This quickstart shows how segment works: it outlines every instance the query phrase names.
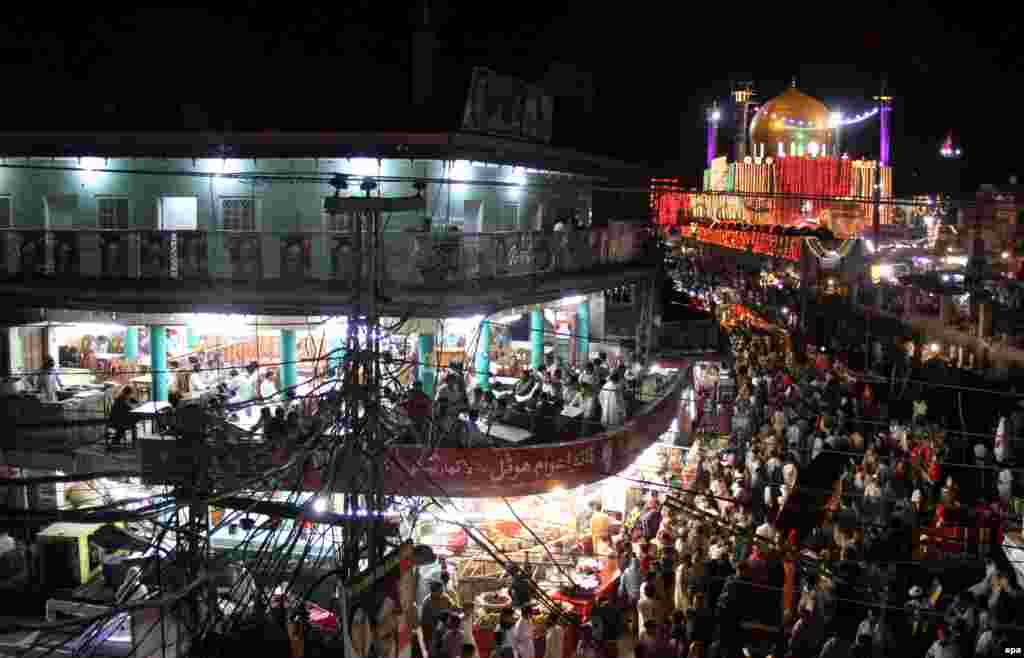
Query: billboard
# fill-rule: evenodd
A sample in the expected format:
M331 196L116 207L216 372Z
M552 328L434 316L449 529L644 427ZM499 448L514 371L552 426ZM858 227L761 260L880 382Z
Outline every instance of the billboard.
M499 75L489 69L474 67L461 127L463 131L488 134L546 143L550 143L552 134L553 100L541 87L528 84L518 79Z

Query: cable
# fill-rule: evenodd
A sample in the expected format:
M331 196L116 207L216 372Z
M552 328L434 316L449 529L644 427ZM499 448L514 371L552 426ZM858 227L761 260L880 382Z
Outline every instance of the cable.
M265 184L284 183L304 183L328 186L339 173L351 182L373 181L377 183L425 183L429 185L454 185L506 189L566 189L631 193L651 198L672 194L725 198L807 201L830 201L840 203L855 203L886 206L895 205L929 208L931 204L913 199L902 199L891 197L876 199L872 196L848 196L836 197L807 194L756 192L699 191L660 181L644 186L613 185L595 182L583 182L578 179L587 177L576 176L572 182L540 181L536 177L525 182L464 179L452 179L448 173L444 177L368 175L340 172L323 175L309 174L286 174L251 172L223 173L180 170L159 170L136 168L89 167L56 165L24 164L1 162L0 168L14 170L50 172L72 172L96 174L111 174L135 176L176 177L246 181ZM949 201L948 205L958 207L997 206L995 202L979 202L975 196Z

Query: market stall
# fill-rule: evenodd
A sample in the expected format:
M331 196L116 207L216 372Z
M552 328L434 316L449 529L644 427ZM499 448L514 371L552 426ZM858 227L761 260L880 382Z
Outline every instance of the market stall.
M421 524L419 541L444 553L453 575L454 598L461 602L473 601L474 605L474 635L481 655L489 655L501 609L530 606L537 615L533 620L539 654L543 655L543 638L547 614L572 613L584 621L589 618L596 601L615 595L620 566L607 544L602 542L595 552L590 523L591 501L600 501L610 520L609 531L615 535L621 533L627 483L619 478L609 478L601 482L568 490L558 490L543 495L515 498L452 499L456 511L438 514L430 521ZM524 574L539 587L541 592L517 593L517 577ZM564 643L566 657L573 655L576 645L575 627L568 626Z

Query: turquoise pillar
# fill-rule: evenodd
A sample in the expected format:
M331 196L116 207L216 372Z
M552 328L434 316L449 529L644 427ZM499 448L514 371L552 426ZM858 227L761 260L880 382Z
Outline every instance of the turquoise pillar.
M576 329L580 363L581 367L589 361L590 347L589 343L590 337L590 313L589 300L585 300L578 305L577 312L577 327Z
M187 349L190 351L194 351L199 342L199 338L191 327L187 327L186 334Z
M168 400L169 376L167 361L166 343L167 331L165 327L160 325L149 326L152 387L152 401L166 402Z
M345 355L345 337L342 335L338 335L331 338L329 345L329 349L330 355L328 361L328 365L329 369L334 370L337 377L337 369L341 367L344 361Z
M126 332L124 346L124 352L126 360L134 362L138 357L138 331L137 327L127 327Z
M544 319L543 306L537 305L531 309L530 321L531 337L530 343L531 347L530 357L531 369L542 368L544 364L544 330L545 324Z
M492 334L490 321L485 319L481 324L477 347L476 370L476 383L485 391L490 390L489 378L490 376L490 353Z
M420 334L418 337L418 348L417 352L418 370L418 378L421 383L423 391L429 396L433 398L434 380L434 371L432 367L432 359L434 348L434 336L431 334Z
M295 330L281 330L281 358L282 362L281 379L282 388L286 390L293 390L298 383L297 370L297 362L298 358L297 349L297 339Z

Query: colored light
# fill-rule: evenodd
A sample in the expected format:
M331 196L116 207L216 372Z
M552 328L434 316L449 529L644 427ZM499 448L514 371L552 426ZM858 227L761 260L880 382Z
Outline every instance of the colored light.
M710 117L712 121L719 121L721 118L721 112L718 110L713 110Z

